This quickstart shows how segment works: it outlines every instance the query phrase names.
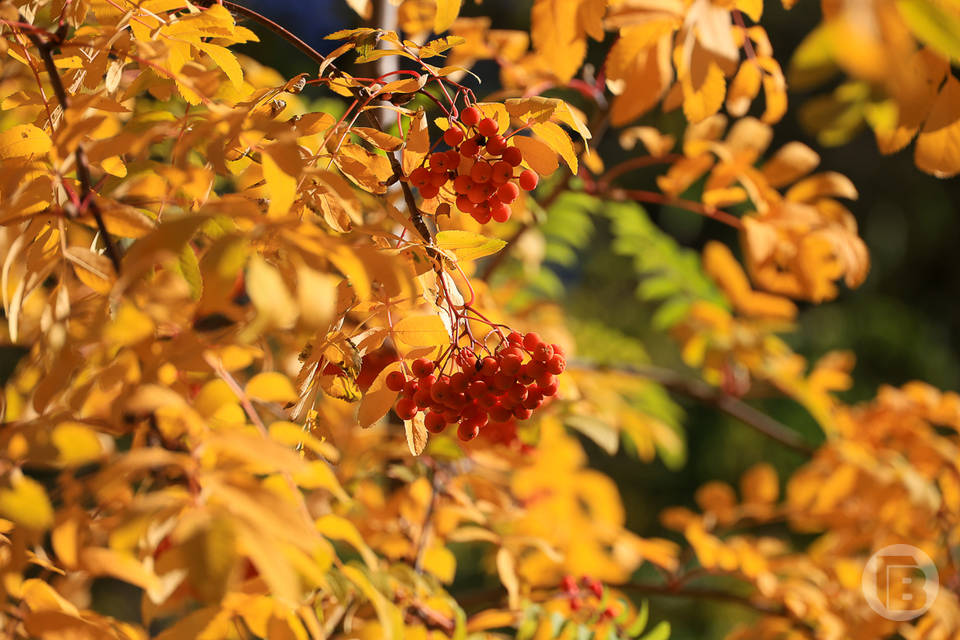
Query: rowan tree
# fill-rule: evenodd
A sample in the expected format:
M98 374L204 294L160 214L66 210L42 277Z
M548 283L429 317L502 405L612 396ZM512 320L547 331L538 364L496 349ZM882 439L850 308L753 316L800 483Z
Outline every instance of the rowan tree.
M461 0L349 1L358 27L330 34L334 49L325 55L242 3L214 0L1 0L0 10L0 243L4 341L24 351L4 387L0 436L0 629L8 639L427 638L668 638L671 626L643 597L670 595L731 601L755 613L731 638L936 639L960 636L955 546L960 542L960 396L918 382L880 389L871 402L849 406L839 393L851 386L852 354L836 351L810 364L787 344L799 304L825 304L865 281L870 259L849 207L858 189L802 141L768 149L788 106L786 87L832 86L796 108L823 145L843 144L866 125L884 154L912 146L917 169L946 179L960 172L960 6L948 0L823 2L823 21L794 52L786 77L764 28L760 1L534 0L528 32L493 28L490 17L460 17ZM696 510L677 506L660 514L670 537L643 537L628 529L617 483L587 463L586 444L681 470L684 456L683 413L672 396L687 396L798 453L804 462L782 481L770 463L758 459L737 488L713 481L695 492ZM676 347L676 367L660 367L637 338L614 330L605 308L576 323L564 312L562 272L576 269L593 228L610 229L609 251L632 260L659 344ZM932 557L943 587L926 614L902 623L873 612L861 593L861 576L874 551L907 542ZM650 219L644 206L680 208L732 233L695 251L681 246ZM754 398L772 393L804 409L823 434L815 442L755 407ZM304 71L288 78L247 56L267 31L281 38ZM471 70L480 61L496 62L499 80L486 87ZM106 583L127 614L105 609L95 592ZM921 599L919 580L896 597Z

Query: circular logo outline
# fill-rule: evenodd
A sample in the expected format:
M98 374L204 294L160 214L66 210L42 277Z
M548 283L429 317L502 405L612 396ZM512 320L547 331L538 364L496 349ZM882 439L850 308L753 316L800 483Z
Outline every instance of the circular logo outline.
M939 573L933 560L921 549L907 544L893 544L885 547L872 554L863 570L861 581L861 590L870 608L880 616L893 621L907 621L915 619L928 611L938 596L940 588ZM916 609L890 610L878 597L877 586L878 571L882 559L891 556L909 557L914 563L909 565L898 565L912 567L921 571L924 577L923 592L925 596L925 602L923 607Z

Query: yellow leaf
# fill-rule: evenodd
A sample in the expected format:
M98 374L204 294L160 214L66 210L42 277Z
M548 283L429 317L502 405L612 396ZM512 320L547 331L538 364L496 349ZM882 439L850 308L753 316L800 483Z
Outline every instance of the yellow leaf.
M279 372L264 372L256 375L248 382L245 388L245 393L249 398L265 402L275 402L282 403L294 401L298 398L297 394L288 378Z
M103 454L103 448L96 432L88 426L79 422L65 421L55 426L51 434L51 439L59 452L58 460L63 464L72 465L81 465L97 459Z
M17 472L11 474L10 488L0 489L0 515L20 525L31 529L44 530L50 527L53 523L54 515L52 506L42 485L38 482Z
M328 538L345 542L355 548L360 554L367 566L373 568L377 566L377 557L364 540L360 533L353 523L343 517L333 514L327 514L315 520L315 526L320 533Z
M149 316L129 303L124 303L117 311L115 318L104 330L104 339L119 346L127 346L135 344L154 335L154 323Z
M517 609L520 603L519 598L520 595L519 590L520 589L519 580L516 569L516 563L514 557L507 548L502 547L497 551L496 558L496 566L501 581L508 593L508 602L511 609Z
M424 552L423 559L423 568L437 577L441 582L449 584L453 581L456 571L456 558L452 552L446 547L431 547Z
M254 255L251 259L246 276L246 290L254 306L267 323L280 328L286 328L292 325L296 319L298 311L296 303L288 290L280 272L258 255Z
M939 178L948 178L960 173L960 82L953 76L947 73L947 79L940 93L933 104L930 113L918 137L915 150L915 162L918 168Z
M402 168L406 176L421 164L430 148L430 142L426 116L420 109L410 121L402 154Z
M350 131L380 149L386 151L391 152L400 148L403 144L403 140L390 134L372 128L364 127L353 127Z
M287 173L291 168L286 160L290 155L287 145L274 144L269 147L261 154L263 175L267 186L270 201L267 215L274 216L282 216L288 214L296 198L297 180L294 173Z
M578 164L577 155L570 136L558 125L552 122L533 124L531 128L534 134L545 143L553 150L559 153L569 167L572 173L576 174L578 170Z
M6 158L45 154L51 149L52 143L50 138L43 130L33 125L26 124L15 126L0 133L0 158Z
M435 315L416 315L403 318L393 326L393 333L397 339L410 346L421 347L443 345L449 343L450 337L446 327L440 317Z
M560 81L565 82L571 79L580 67L586 53L586 26L594 26L596 19L584 20L584 16L589 17L598 12L602 17L605 4L605 0L536 0L531 11L531 39L535 50L549 59L549 69Z
M712 60L708 62L698 61L695 56L691 65L696 69L696 64L707 64L706 72L695 73L691 71L681 77L681 84L683 91L683 108L684 114L689 122L696 123L701 121L716 113L720 108L724 101L726 86L723 70ZM694 84L694 75L698 76L698 83Z
M417 412L412 419L404 421L405 431L408 447L413 455L418 456L422 453L426 446L428 439L424 416L423 412Z
M210 57L224 72L235 87L240 88L243 84L243 75L241 67L233 53L228 48L206 42L195 43L195 45Z
M398 393L387 388L385 381L388 374L394 371L400 370L400 362L394 362L385 367L380 373L365 393L358 409L357 421L361 427L369 427L385 415L394 404Z
M442 249L453 252L458 260L465 261L476 259L496 253L507 244L504 240L486 237L474 232L455 230L437 232L435 239L438 246Z
M511 627L516 625L518 621L518 614L514 612L501 610L491 610L482 611L470 617L467 622L467 631L472 634L482 631L504 627Z
M771 504L777 500L779 493L779 485L776 470L770 465L766 463L758 463L745 472L741 479L741 492L744 501L750 503Z
M461 0L437 0L437 9L434 20L434 32L439 34L449 29L458 16L461 6Z
M544 143L531 137L521 136L513 136L514 143L523 153L524 162L529 165L532 169L542 176L547 176L551 174L558 168L559 164L556 152Z

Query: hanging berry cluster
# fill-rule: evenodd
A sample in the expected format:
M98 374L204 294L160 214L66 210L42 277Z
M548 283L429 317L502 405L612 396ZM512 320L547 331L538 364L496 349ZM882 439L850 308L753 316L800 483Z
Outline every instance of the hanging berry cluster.
M464 109L443 135L443 140L452 149L433 153L428 156L428 166L418 167L410 173L409 182L419 190L423 198L434 198L446 187L459 210L470 215L482 225L490 221L506 222L511 214L511 204L518 198L521 189L528 191L535 189L539 181L539 175L531 169L516 171L523 161L523 154L518 147L509 145L509 139L499 135L499 127L496 121L483 115L477 107L471 106Z
M384 381L390 390L401 392L393 409L401 419L408 420L423 410L425 427L432 433L441 433L449 424L458 423L457 434L462 441L473 440L487 424L529 419L533 411L558 392L557 376L564 371L566 364L563 350L557 345L544 342L538 334L511 332L492 355L479 358L472 349L462 348L452 357L435 362L422 357L412 362L410 378L400 371L392 371ZM444 372L451 367L452 373Z
M612 605L600 609L597 605L602 606L605 588L601 582L588 576L583 576L579 582L570 574L564 576L561 582L561 589L569 600L569 604L572 611L577 612L587 608L591 610L586 613L599 616L604 619L611 619L617 616L617 609Z

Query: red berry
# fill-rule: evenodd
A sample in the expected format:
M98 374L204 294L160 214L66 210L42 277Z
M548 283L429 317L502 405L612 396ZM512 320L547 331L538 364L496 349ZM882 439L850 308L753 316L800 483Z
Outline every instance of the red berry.
M477 205L486 201L487 198L484 193L482 188L478 183L474 182L469 192L466 194L468 199L474 204Z
M565 369L565 359L560 355L555 353L547 362L547 370L554 375L560 375Z
M406 382L406 379L404 375L401 371L392 371L386 376L385 383L389 390L398 392L402 390Z
M507 390L514 384L515 376L506 373L501 370L494 375L493 382L494 389L502 392Z
M424 422L426 429L433 433L439 433L443 431L446 426L446 420L441 413L430 411L425 415Z
M451 394L448 380L441 379L431 386L430 394L433 401L442 404L449 400Z
M499 127L496 121L491 118L484 118L477 124L477 128L480 134L486 137L490 137L495 135L499 132Z
M589 580L589 588L592 593L598 598L602 598L603 592L603 585L599 581L595 580ZM607 609L611 611L613 610Z
M432 185L428 185L419 188L421 196L425 199L429 199L434 198L438 195L439 191L438 187Z
M583 605L581 598L575 596L570 599L570 607L573 612L577 611L581 609Z
M469 384L467 392L471 398L477 399L486 394L488 390L487 384L481 380L475 380Z
M503 160L507 162L514 167L519 166L523 159L521 150L516 147L509 147L504 150L502 156Z
M480 425L475 422L477 421L469 420L460 421L457 431L458 438L463 441L468 441L472 440L478 436L480 431Z
M446 170L450 169L447 162L447 156L445 152L435 152L429 156L429 163L431 168L435 170L439 169Z
M449 178L449 175L447 171L442 169L436 169L431 172L429 181L431 186L438 188L438 189L448 182Z
M503 372L511 376L516 376L520 371L522 364L521 358L514 354L509 354L502 357L500 361L500 367Z
M468 371L472 374L475 369L477 358L474 352L469 349L465 349L456 355L457 361L465 372Z
M608 606L603 612L602 616L607 619L613 619L617 615L614 606Z
M538 388L541 394L546 397L550 397L555 396L559 389L558 383L555 378L547 385L543 386L538 384Z
M489 181L493 172L493 168L489 163L481 161L474 164L470 174L473 180L478 183L485 183Z
M498 200L494 201L491 199L491 205L490 209L493 220L499 223L504 223L509 219L512 212L510 206Z
M499 135L491 135L486 145L486 149L489 154L495 156L500 156L507 147L506 139Z
M465 213L473 213L475 209L475 206L469 199L466 195L459 195L456 200L456 205L459 210Z
M419 384L417 380L409 379L411 380L407 380L402 391L402 395L407 397L411 397L417 392L419 388Z
M501 185L508 182L512 178L513 168L509 163L501 159L494 164L491 178L493 182Z
M481 367L480 372L486 376L493 376L497 372L499 365L496 359L490 356L486 356L481 362Z
M522 171L518 179L519 186L526 191L531 191L536 188L539 181L539 176L533 171L529 169Z
M516 200L520 191L518 186L511 182L506 182L499 187L497 194L500 200L508 204Z
M403 420L411 420L417 412L417 406L413 399L405 397L398 400L394 409L397 415Z
M429 170L424 167L418 167L411 172L409 176L409 180L412 185L418 188L421 188L429 184L430 173Z
M450 379L450 388L457 393L464 393L466 392L470 381L467 375L461 371L453 374Z
M523 336L518 332L513 330L507 337L507 341L512 345L517 345L522 344Z
M550 344L542 343L533 348L533 356L536 360L544 363L550 360L554 354L552 346Z
M431 374L434 369L434 363L425 357L415 359L411 366L411 370L416 377L422 378Z
M534 332L529 332L524 336L523 343L524 348L531 352L532 352L543 342L541 338L538 333Z
M464 135L461 129L455 126L452 126L444 132L443 137L445 143L451 147L456 147L463 141Z
M535 409L542 405L543 399L540 389L532 387L528 389L527 397L522 402L523 407L532 412Z
M461 194L465 194L469 192L474 183L470 176L464 175L459 175L454 179L453 186L456 193Z
M568 575L564 575L561 581L561 588L569 594L571 594L577 591L577 587L575 579L572 575L566 574Z
M464 142L460 145L460 154L465 157L472 157L476 156L479 152L479 145L475 141L471 139Z
M476 207L474 211L471 214L474 220L480 224L485 224L489 223L492 218L491 210L487 207Z
M497 422L505 422L509 420L513 417L513 413L512 409L506 407L502 404L498 403L490 408L490 417Z
M460 114L460 121L469 126L475 126L481 120L482 114L478 108L471 106L462 110Z
M519 420L525 420L529 419L532 415L532 410L523 406L519 406L513 410L514 417Z

